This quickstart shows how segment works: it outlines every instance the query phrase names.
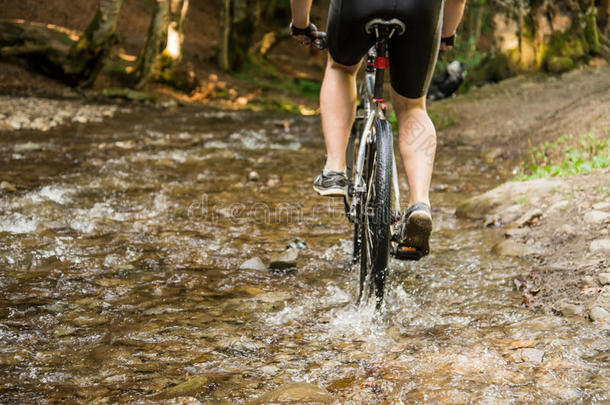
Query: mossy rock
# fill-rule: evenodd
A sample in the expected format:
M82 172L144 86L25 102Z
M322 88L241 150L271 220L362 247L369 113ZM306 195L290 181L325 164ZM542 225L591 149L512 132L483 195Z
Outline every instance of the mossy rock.
M461 93L466 92L474 86L479 86L490 82L494 83L509 78L515 74L515 69L510 61L510 57L504 54L489 55L483 59L480 64L469 72L465 81L460 88Z
M574 68L575 64L574 60L569 57L565 56L555 56L551 58L547 63L546 67L549 72L556 73L562 73L570 70Z

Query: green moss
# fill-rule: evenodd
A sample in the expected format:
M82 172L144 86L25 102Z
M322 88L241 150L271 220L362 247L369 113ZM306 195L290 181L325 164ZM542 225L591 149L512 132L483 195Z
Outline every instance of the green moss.
M556 73L562 73L571 70L575 65L574 60L569 57L565 56L555 56L548 60L546 67L549 72Z
M595 13L591 15L587 16L586 20L586 24L583 32L584 38L589 47L589 52L592 54L599 54L601 49L598 27L597 26Z
M479 65L473 68L468 74L459 91L462 93L469 91L474 86L479 86L486 83L493 82L498 82L512 76L516 73L516 69L511 61L510 56L503 54L499 54L495 55L489 55L484 58Z

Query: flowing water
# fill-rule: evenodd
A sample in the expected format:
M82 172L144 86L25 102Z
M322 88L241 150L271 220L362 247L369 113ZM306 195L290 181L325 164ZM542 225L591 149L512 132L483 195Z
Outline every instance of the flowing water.
M443 147L438 156L433 197L435 224L432 255L418 263L390 262L390 282L383 319L375 319L371 307L356 307L357 270L347 266L352 241L340 202L314 196L310 181L323 164L323 146L318 119L242 112L233 113L185 109L174 111L146 111L99 124L59 129L48 133L28 132L0 134L0 179L17 186L17 192L0 191L0 402L154 402L181 396L207 403L248 403L286 383L305 382L326 389L337 403L601 403L609 400L608 334L586 321L533 313L521 306L521 296L511 288L511 278L528 272L532 263L493 256L489 249L502 235L453 216L455 206L462 199L498 184L507 175L503 168L485 167L474 150L456 145ZM265 259L299 237L308 245L300 253L297 272L277 274L264 270L240 270L241 263L255 256ZM520 347L535 346L529 353L540 360L512 362Z

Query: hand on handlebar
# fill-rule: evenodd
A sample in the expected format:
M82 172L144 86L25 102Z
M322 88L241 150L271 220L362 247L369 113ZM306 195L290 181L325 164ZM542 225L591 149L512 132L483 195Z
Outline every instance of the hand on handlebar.
M325 32L319 31L315 25L310 23L308 27L304 29L297 28L291 22L290 27L290 34L304 46L310 46L317 49L321 50L327 48L327 37Z

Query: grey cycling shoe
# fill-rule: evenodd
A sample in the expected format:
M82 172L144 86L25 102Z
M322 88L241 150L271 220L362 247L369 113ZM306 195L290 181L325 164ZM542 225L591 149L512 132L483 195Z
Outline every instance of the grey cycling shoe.
M396 254L397 258L405 260L417 260L429 254L429 240L432 228L432 220L430 206L426 203L421 202L413 205L408 209L403 218L400 225L400 242L398 245Z
M348 180L345 172L331 171L325 171L314 179L313 186L314 190L319 194L323 196L339 196L343 197L347 196L348 190Z

